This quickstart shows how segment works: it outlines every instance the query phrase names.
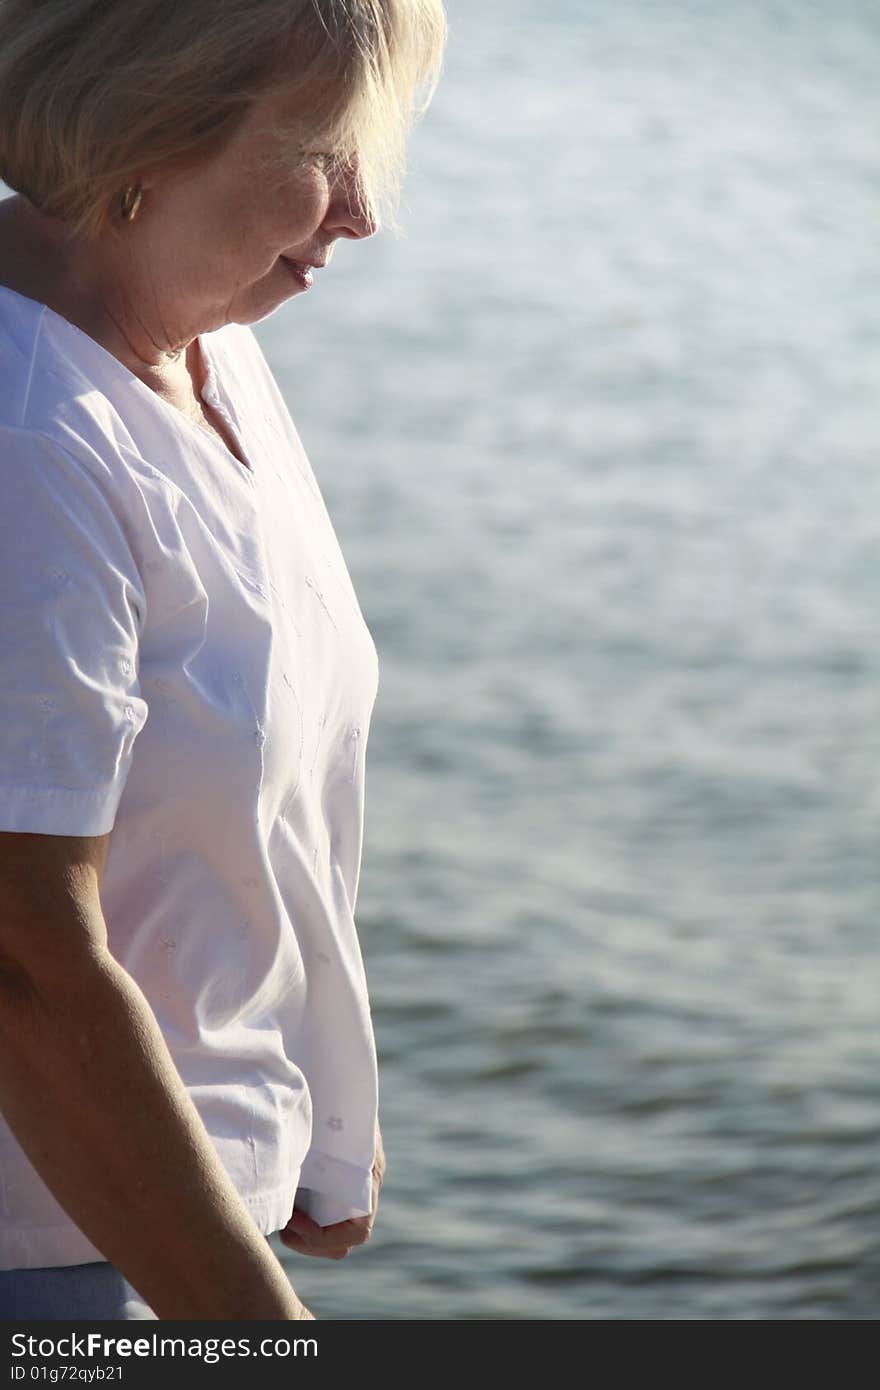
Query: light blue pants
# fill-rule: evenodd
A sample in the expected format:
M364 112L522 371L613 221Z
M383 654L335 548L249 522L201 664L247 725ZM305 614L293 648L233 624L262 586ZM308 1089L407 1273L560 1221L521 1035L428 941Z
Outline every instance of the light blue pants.
M145 1320L157 1317L115 1267L105 1262L73 1266L0 1271L0 1319L32 1321L43 1320Z

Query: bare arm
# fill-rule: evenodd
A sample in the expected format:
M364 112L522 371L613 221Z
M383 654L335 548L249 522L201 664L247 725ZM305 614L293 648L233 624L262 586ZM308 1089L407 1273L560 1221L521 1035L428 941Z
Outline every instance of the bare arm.
M0 1108L40 1176L87 1237L164 1319L293 1319L310 1317L227 1176L180 1078L146 998L109 952L98 890L110 837L76 838L0 832Z

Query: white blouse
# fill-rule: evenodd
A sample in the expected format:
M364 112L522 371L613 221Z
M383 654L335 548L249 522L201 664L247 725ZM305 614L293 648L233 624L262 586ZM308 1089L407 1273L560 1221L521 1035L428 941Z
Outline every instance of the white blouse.
M375 1047L354 914L362 844L365 743L377 685L377 657L302 444L251 331L234 325L200 338L208 373L204 396L227 423L248 466L150 390L94 341L44 306L0 288L0 830L89 837L113 831L100 895L112 953L143 990L221 1160L263 1233L285 1226L299 1185L314 1216L325 1224L369 1212L377 1114ZM0 1268L69 1265L103 1258L59 1206L0 1119Z

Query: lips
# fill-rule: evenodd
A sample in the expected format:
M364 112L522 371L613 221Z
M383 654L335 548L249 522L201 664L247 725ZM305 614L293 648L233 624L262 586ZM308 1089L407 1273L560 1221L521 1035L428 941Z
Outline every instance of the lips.
M295 282L303 289L310 289L313 283L313 267L310 263L298 262L283 256L279 259L284 263Z

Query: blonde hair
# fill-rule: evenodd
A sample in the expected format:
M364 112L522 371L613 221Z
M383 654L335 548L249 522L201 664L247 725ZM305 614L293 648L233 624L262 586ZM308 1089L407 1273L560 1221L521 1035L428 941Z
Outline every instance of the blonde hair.
M255 101L276 89L291 93L291 142L303 150L317 140L339 160L357 165L357 197L376 219L393 221L404 168L405 139L412 121L427 106L437 82L445 36L443 0L50 0L0 0L0 178L46 214L65 220L74 234L95 234L107 225L124 189L146 173L196 164L223 149Z

